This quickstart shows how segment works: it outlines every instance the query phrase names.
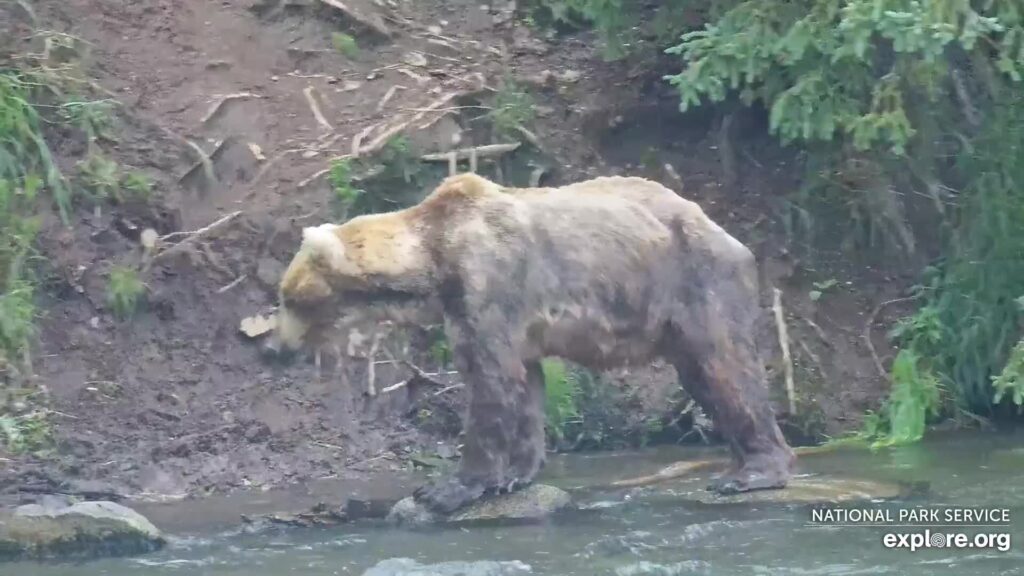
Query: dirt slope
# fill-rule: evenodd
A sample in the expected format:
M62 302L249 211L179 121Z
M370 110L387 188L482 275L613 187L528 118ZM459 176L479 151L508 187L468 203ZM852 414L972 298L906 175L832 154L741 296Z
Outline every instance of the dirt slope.
M277 371L259 362L254 345L238 334L238 320L273 305L273 282L294 249L300 226L327 220L329 190L321 177L329 158L384 141L388 134L428 127L457 104L452 95L491 89L507 74L535 84L537 120L531 127L545 151L553 182L612 172L644 173L679 188L662 166L669 161L686 182L685 194L702 201L713 216L762 253L769 284L788 279L796 265L778 250L777 226L770 218L772 195L793 188L797 175L786 171L786 154L758 139L741 158L742 189L724 193L709 120L675 114L675 97L652 75L600 60L585 35L546 43L508 21L508 13L463 0L345 2L387 29L389 37L354 23L320 1L254 2L39 0L36 10L45 27L68 31L89 42L96 79L125 105L118 140L105 145L118 162L144 170L157 182L158 207L124 207L94 215L83 211L71 232L51 221L43 243L54 273L35 371L52 396L59 447L55 461L13 461L4 473L43 490L55 482L96 480L111 490L136 495L191 495L246 486L256 487L398 467L410 453L438 439L413 425L407 390L371 400L360 394L366 362L346 363L348 378L329 373L318 379L312 364ZM796 322L795 338L807 341L809 374L837 385L807 392L807 402L821 401L821 420L834 430L848 413L857 413L878 397L879 380L858 339L868 301L851 288L815 305L802 288L793 292L800 314L817 319L830 343L821 342L807 323ZM105 305L106 274L112 265L140 262L134 230L153 225L161 234L199 229L237 210L242 214L153 266L147 311L128 324L116 322ZM187 139L212 155L217 182L205 180ZM345 56L333 44L332 34L343 29L358 39L359 55ZM406 372L386 363L376 370L382 387L409 377ZM435 124L423 134L425 148L445 148ZM69 169L82 151L67 143L58 151ZM892 291L882 283L870 301ZM772 324L764 328L771 355ZM643 160L653 146L657 163Z

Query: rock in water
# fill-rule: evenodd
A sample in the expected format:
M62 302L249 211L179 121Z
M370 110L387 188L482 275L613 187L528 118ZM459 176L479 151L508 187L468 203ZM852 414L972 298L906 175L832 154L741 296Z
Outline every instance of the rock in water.
M518 576L533 573L530 566L518 561L501 561L445 562L426 565L422 565L411 559L403 558L394 558L382 561L362 574L362 576Z
M568 493L556 487L540 484L534 484L522 490L483 499L466 508L446 517L433 513L409 497L398 502L391 511L387 519L401 524L458 523L481 521L512 520L534 520L543 518L570 505L571 499Z
M89 501L66 506L52 502L20 506L10 513L0 513L0 559L33 558L74 558L78 559L146 553L161 548L166 542L159 530L145 517L127 507L108 501Z

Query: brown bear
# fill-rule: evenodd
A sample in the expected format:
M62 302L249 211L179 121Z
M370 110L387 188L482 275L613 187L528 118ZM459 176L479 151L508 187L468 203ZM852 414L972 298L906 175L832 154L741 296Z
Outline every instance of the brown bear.
M682 384L712 418L731 446L735 466L708 487L722 493L785 487L796 459L774 419L764 370L753 338L759 313L757 271L752 252L707 217L699 206L653 181L634 177L603 177L562 187L517 189L504 187L472 173L448 177L421 204L394 212L356 217L341 225L328 224L304 229L302 245L281 279L277 327L264 346L270 356L318 343L341 315L367 310L400 323L444 320L457 367L469 393L462 458L457 473L416 490L416 499L434 511L449 513L489 493L514 490L532 482L544 463L544 386L540 362L545 356L558 356L597 370L662 358L674 365Z

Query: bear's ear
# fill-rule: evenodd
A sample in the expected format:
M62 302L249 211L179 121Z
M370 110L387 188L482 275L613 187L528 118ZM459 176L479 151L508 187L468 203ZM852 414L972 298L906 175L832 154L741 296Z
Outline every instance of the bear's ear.
M441 182L436 191L437 194L453 198L470 199L478 197L486 193L489 190L497 187L494 183L474 173L464 173L459 175L450 176Z
M341 239L335 232L336 226L332 224L325 224L314 227L307 227L303 229L302 249L307 251L315 261L329 265L343 257L345 253L345 246Z

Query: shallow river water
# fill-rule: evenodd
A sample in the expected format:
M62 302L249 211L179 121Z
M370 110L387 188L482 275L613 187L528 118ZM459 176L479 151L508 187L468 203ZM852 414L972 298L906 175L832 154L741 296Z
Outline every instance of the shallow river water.
M915 575L938 574L991 576L1024 574L1024 490L1024 435L958 435L874 453L851 451L802 458L801 475L931 483L928 492L898 504L902 506L950 506L1010 508L1011 525L992 528L935 528L931 531L1010 533L1011 549L888 549L881 543L886 532L923 532L924 528L810 526L810 507L798 503L701 504L680 495L707 478L626 491L585 493L577 499L587 509L563 514L541 525L404 530L374 524L325 529L280 529L251 533L237 530L213 534L180 534L167 549L141 557L72 564L0 564L0 573L22 576L174 575L273 576L288 574L359 576L385 559L408 558L421 565L418 569L377 570L371 574L430 576L450 573L426 571L421 566L451 561L519 561L500 570L482 563L466 574L485 576L528 574L557 576L778 575ZM655 471L669 461L706 455L699 449L674 448L657 450L558 457L547 467L545 482L567 487L590 485Z

